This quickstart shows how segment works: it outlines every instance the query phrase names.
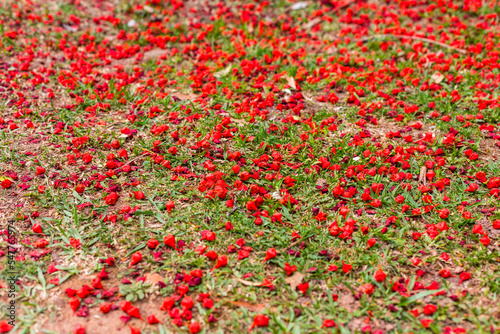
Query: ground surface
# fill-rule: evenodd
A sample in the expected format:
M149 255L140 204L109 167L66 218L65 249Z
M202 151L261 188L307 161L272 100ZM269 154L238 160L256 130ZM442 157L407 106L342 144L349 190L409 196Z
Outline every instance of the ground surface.
M25 333L198 333L244 333L254 324L252 332L295 333L424 333L494 333L500 331L499 207L500 157L500 9L496 1L269 1L89 1L20 1L0 4L0 160L2 248L0 282L1 312L14 300L16 308L15 329L0 321L0 332ZM8 241L12 241L12 267L18 274L11 294ZM15 231L7 232L8 220Z

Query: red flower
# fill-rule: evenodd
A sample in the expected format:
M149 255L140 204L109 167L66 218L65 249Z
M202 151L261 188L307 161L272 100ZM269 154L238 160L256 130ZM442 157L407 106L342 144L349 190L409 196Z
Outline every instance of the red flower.
M47 240L42 238L43 239L39 239L37 242L36 241L34 245L39 248L44 248L50 243Z
M111 205L115 204L119 196L116 192L112 192L104 198L106 203L106 204Z
M433 321L432 319L423 319L422 318L421 323L424 328L428 328Z
M181 305L184 310L187 309L191 309L194 305L193 299L191 297L187 296L185 296L181 302Z
M73 334L84 334L86 333L85 326L85 325L76 324L74 329Z
M262 263L264 264L267 261L276 257L277 253L275 249L273 248L269 248L266 252L266 254L265 258Z
M156 324L161 322L156 318L156 316L155 315L151 315L149 316L148 316L147 320L148 324Z
M163 301L161 307L159 308L163 311L170 311L174 305L175 304L175 300L170 297L166 297Z
M382 206L382 202L378 199L376 199L371 202L367 204L370 205L376 208L378 208Z
M460 281L459 284L460 284L464 281L469 280L471 278L471 274L466 272L462 272L459 276L460 277Z
M99 308L101 312L106 314L107 313L111 310L111 308L112 304L105 302L104 302L100 304Z
M492 227L495 229L500 229L500 219L498 219L492 222Z
M336 325L334 320L325 319L323 322L322 328L325 327L323 328L328 328L335 327L335 325Z
M423 310L423 313L428 316L431 316L436 312L437 308L435 305L429 304L425 306Z
M128 315L139 319L144 320L140 314L140 312L138 308L134 306L130 305L125 311Z
M307 283L302 283L297 286L297 289L303 293L305 295L307 291L309 288L309 282L305 282Z
M370 295L374 292L374 288L372 284L368 283L365 284L361 286L361 292L365 294Z
M156 249L158 246L159 245L159 241L153 238L153 236L151 236L151 238L147 243L147 247L151 249Z
M342 267L342 271L346 274L350 272L352 268L352 265L346 264L345 264L343 260L341 261L343 266Z
M41 235L42 231L42 228L40 224L34 224L32 228L32 231L35 233L40 233Z
M164 237L163 241L166 247L167 246L173 248L177 251L176 242L175 236L171 235L168 235Z
M417 266L423 262L418 258L412 258L411 261L414 266Z
M41 167L42 166L37 166L36 169L36 176L45 174L45 170L46 172L45 168Z
M168 201L165 206L167 210L167 211L169 214L174 207L175 207L175 203L172 201Z
M217 258L216 266L209 271L213 271L213 270L221 267L225 267L227 264L228 260L226 256L223 255Z
M491 241L487 235L485 235L481 238L480 239L480 243L484 245L486 248L491 242Z
M75 191L80 194L82 194L85 190L85 186L83 184L79 184L75 187Z
M284 266L284 270L286 271L287 276L289 276L293 274L297 269L297 267L295 265L291 266L290 265L287 261Z
M72 297L69 302L69 304L74 314L76 310L77 310L80 305L80 301L79 298L75 297Z
M199 333L201 331L201 327L199 323L197 322L193 322L188 325L189 332L193 334Z
M136 199L140 200L145 198L145 196L143 192L141 191L135 191L137 192L133 192L135 197L135 199Z
M131 261L131 265L130 263L129 268L136 264L142 260L142 254L139 252L134 252L136 253L132 254Z
M376 271L374 275L375 280L380 283L381 282L382 282L386 279L387 275L383 272L382 268L379 265L379 270Z
M451 258L450 257L446 252L443 252L440 257L442 260L447 261Z
M397 195L399 196L396 196L395 201L399 204L403 203L405 201L405 197L401 195Z
M318 221L325 221L327 217L327 214L322 212L320 212L313 218L316 219Z
M267 327L269 324L269 319L266 315L262 314L258 314L260 315L256 315L252 324L252 325L249 330L250 331L255 327Z
M9 179L4 179L0 184L2 188L6 189L11 187L12 183L13 182Z
M368 247L366 248L368 249L374 246L376 243L377 242L376 239L371 238L373 239L368 239L367 242Z
M204 298L202 302L203 307L209 309L213 308L214 304L213 300L209 298Z
M135 327L134 327L129 324L130 325L128 325L131 331L131 334L141 334L141 330L139 328Z
M0 321L0 333L6 333L10 331L15 327L11 325L6 321Z
M478 224L477 224L473 226L472 231L473 234L484 234L484 231L482 225Z

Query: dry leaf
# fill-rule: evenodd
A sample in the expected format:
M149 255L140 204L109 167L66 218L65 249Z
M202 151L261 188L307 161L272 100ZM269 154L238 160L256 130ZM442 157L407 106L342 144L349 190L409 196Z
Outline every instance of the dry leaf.
M287 83L290 87L291 88L295 90L296 88L296 84L294 78L289 76L285 76L284 78L286 79Z
M303 1L301 1L296 3L291 6L291 10L297 10L305 8L309 5L309 2Z
M192 93L187 94L177 93L172 93L172 96L174 96L182 100L193 100L199 97L199 95Z
M438 84L446 77L441 73L438 72L434 73L431 77L432 80L437 84Z
M254 312L261 312L265 307L265 305L261 304L251 304L246 302L238 301L229 301L230 304L240 307L242 307Z
M316 181L315 185L322 187L326 184L326 180L321 178L320 178Z
M423 166L420 168L419 181L419 182L424 184L425 186L427 182L426 176L427 170L427 168L425 166Z
M301 272L296 271L292 276L286 278L285 281L288 285L289 284L292 290L295 290L297 286L301 283L304 276Z
M231 71L232 67L230 64L229 66L224 69L214 73L213 76L217 78L223 77L227 75Z
M144 61L152 59L157 59L161 56L167 53L166 52L164 49L153 49L144 53L143 59Z
M164 278L160 275L157 273L154 273L146 275L146 282L155 285L153 284L157 284L159 282L163 282L164 280Z
M303 29L306 30L307 30L322 22L322 18L314 18L302 26Z
M238 277L238 281L244 285L249 286L260 286L263 284L260 282L253 282L242 279L239 279Z

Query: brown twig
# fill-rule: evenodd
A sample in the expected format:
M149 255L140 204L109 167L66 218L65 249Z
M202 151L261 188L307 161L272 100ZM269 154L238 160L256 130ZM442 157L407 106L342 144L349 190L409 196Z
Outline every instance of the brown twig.
M408 39L421 41L426 42L432 44L438 45L445 48L452 49L458 52L463 54L467 54L467 51L463 49L459 48L440 42L427 38L422 37L410 36L403 35L389 34L375 34L377 35L366 36L355 40L355 42L358 41L366 41L370 39L377 38L386 38L390 37L402 39Z
M129 161L125 164L121 167L123 167L127 165L131 164L131 163L136 161L145 156L143 155L139 155L141 156L138 156L135 158Z
M232 214L238 210L237 201L237 197L235 194L234 199L235 199L234 202L234 208L232 208L227 214L228 219Z
M419 180L418 178L419 183L423 183L425 186L427 183L427 181L426 176L427 170L426 166L422 166L420 169L419 178Z
M334 13L344 8L350 6L353 2L354 4L355 0L350 0L348 1L347 1L341 4L331 12L335 12Z
M303 238L305 239L300 238L288 246L287 248L291 248L303 241L304 241L310 238L316 236L314 235L310 235L310 236Z

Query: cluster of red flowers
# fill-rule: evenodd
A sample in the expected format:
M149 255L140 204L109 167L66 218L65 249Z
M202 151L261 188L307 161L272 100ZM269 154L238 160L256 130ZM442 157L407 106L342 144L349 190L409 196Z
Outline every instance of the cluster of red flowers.
M85 252L92 246L124 253L126 270L142 270L142 266L168 261L164 254L174 254L183 259L181 271L172 281L176 291L165 294L161 307L175 327L186 326L192 334L215 325L217 293L197 291L207 275L220 283L219 277L252 263L279 274L304 298L326 296L318 279L329 283L354 278L349 290L356 300L377 299L394 302L413 314L424 328L434 328L444 310L430 303L417 310L411 297L427 289L429 298L440 298L469 284L470 278L483 275L477 263L494 264L500 219L497 208L500 197L500 178L496 164L500 153L499 89L500 43L497 2L404 1L372 2L323 0L318 2L288 1L284 11L271 2L201 4L197 7L186 1L139 0L123 8L104 0L88 6L79 0L70 2L71 12L49 9L39 0L24 4L0 5L3 26L0 45L9 60L0 66L0 93L5 101L0 119L0 131L9 147L0 158L8 164L0 178L4 198L12 202L28 197L34 208L20 202L6 213L25 223L18 261L50 255ZM120 309L128 317L144 320L136 304L119 299L116 288L104 288L114 258L108 258L96 279L77 290L65 289L71 309L78 316L89 315L89 295L104 300L99 309L104 314ZM281 282L267 271L258 283L242 280L261 275L253 268L240 279L248 286L267 287L272 293ZM276 320L258 311L250 328L272 326ZM482 258L466 269L455 265L472 250ZM377 333L371 308L362 331ZM158 229L150 228L149 218L157 220L165 227L162 247ZM328 314L320 328L339 327ZM0 322L0 333L13 330L8 323ZM60 270L50 264L45 273L54 276ZM148 325L161 322L153 315L147 316ZM459 333L466 329L460 327L442 329ZM49 284L59 285L59 277L51 277ZM85 333L85 327L78 326L74 332ZM141 331L130 325L133 334Z

